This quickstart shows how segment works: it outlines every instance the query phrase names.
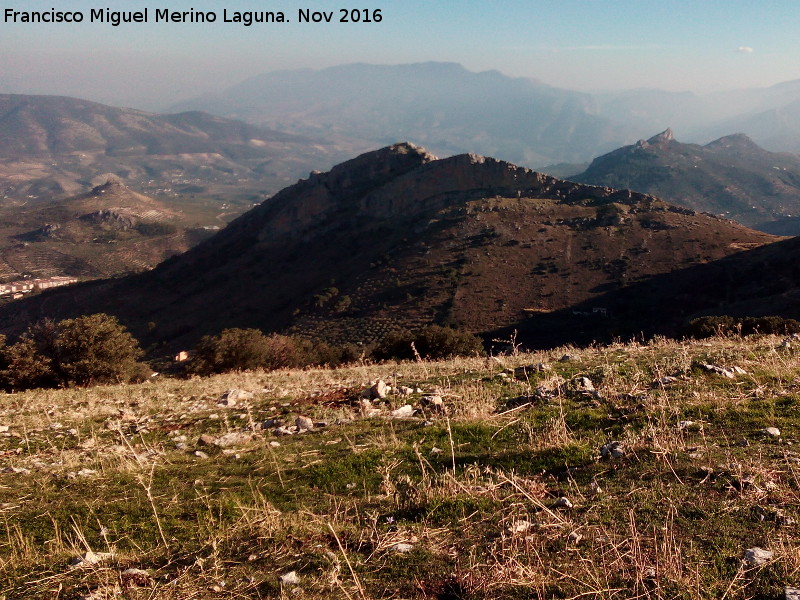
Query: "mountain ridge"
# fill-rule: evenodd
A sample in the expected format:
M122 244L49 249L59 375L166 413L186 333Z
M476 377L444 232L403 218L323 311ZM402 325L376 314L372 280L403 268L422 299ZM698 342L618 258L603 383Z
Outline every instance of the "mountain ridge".
M481 334L555 315L608 293L681 268L713 261L778 240L723 219L672 206L651 195L563 181L501 160L468 154L439 159L414 144L400 143L353 158L325 173L316 173L266 200L205 242L147 272L133 277L89 284L24 300L0 310L0 326L7 331L41 317L57 318L101 310L116 315L151 347L173 349L189 347L203 334L234 326L297 334L338 343L371 343L394 331L434 323L457 326Z
M800 229L791 220L800 214L800 156L770 152L760 147L748 136L742 133L725 136L704 145L681 143L675 139L671 128L653 137L615 150L595 159L584 172L570 178L576 181L597 185L628 188L641 192L654 194L670 202L704 212L710 212L771 233L800 234Z

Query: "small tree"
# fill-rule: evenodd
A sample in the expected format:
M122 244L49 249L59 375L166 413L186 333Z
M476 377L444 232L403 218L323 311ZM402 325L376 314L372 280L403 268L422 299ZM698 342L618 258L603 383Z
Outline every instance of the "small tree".
M104 383L128 382L138 370L138 360L143 354L136 339L112 316L101 313L61 321L57 325L54 362L64 384L68 385L73 384L83 386Z

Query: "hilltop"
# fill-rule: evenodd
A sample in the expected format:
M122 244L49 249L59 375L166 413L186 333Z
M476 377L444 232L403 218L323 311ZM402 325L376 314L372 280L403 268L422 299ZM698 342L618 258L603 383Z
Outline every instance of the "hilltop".
M484 335L504 328L543 329L529 341L538 345L645 332L674 332L690 313L664 295L658 283L660 277L677 277L690 267L714 268L715 261L774 242L776 238L721 219L670 205L652 196L567 182L491 158L468 154L442 159L405 142L365 154L289 187L244 215L204 243L140 276L79 287L14 304L0 311L0 321L8 332L42 316L56 318L101 311L119 316L147 346L191 347L200 335L235 326L293 333L334 342L372 343L395 331L432 323L451 325ZM658 315L645 323L605 320L620 302L604 303L648 282L657 282L625 309ZM701 275L694 311L729 303L739 298L727 288L703 287Z
M769 152L760 147L744 134L729 135L704 145L682 143L675 140L671 128L657 135L618 149L595 159L584 172L569 178L580 182L629 189L655 195L669 202L703 212L710 212L774 234L793 235L800 233L797 217L800 213L800 157L790 154Z
M237 373L206 379L175 380L155 378L146 384L29 392L5 396L0 411L0 500L3 559L0 563L0 586L9 598L217 598L403 598L416 599L609 598L777 599L800 582L799 398L800 359L793 339L759 337L705 340L701 343L652 342L585 349L565 348L497 358L355 366L343 369ZM362 399L362 391L381 378L395 389L383 398Z
M209 219L205 209L157 200L132 190L115 177L109 177L105 182L82 194L57 201L35 203L22 206L0 206L0 277L7 279L61 275L68 275L86 279L115 276L149 269L171 256L185 251L214 232L198 225L217 228L225 223Z

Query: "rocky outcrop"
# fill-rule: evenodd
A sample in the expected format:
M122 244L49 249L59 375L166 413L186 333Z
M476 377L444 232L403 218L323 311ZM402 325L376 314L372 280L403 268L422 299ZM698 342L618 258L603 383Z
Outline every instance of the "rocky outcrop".
M494 196L548 198L569 203L598 199L627 204L654 201L652 196L564 181L508 162L473 154L465 154L439 159L424 149L406 141L365 154L337 166L327 173L312 172L309 177L282 191L269 201L234 222L219 238L253 235L264 241L289 236L317 235L328 228L358 219L362 223L387 220L412 220L422 214L450 207L462 207L468 200Z

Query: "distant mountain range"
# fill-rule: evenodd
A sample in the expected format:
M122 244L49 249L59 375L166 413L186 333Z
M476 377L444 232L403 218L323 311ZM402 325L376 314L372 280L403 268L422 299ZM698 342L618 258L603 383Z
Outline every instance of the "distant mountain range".
M141 275L111 281L90 283L16 302L0 310L0 324L8 332L38 318L102 311L118 315L148 345L176 349L193 345L200 335L232 326L256 327L343 342L373 342L391 331L433 323L454 325L489 336L515 328L526 332L528 343L549 344L647 332L671 332L696 311L723 310L747 298L780 294L795 287L794 275L748 262L746 256L780 256L758 249L779 239L720 218L667 204L653 196L562 181L506 162L471 154L439 159L419 147L404 143L370 152L293 185L237 219L211 239ZM756 282L738 288L719 283L760 272ZM688 273L692 286L688 289L680 273ZM772 277L768 286L759 278ZM758 309L769 310L771 300Z
M497 71L474 73L457 64L429 62L394 66L384 65L352 64L319 70L276 71L253 77L216 95L202 97L172 106L171 111L201 110L288 132L349 144L354 153L405 139L415 139L441 156L473 151L528 165L583 161L636 138L635 132L625 125L597 114L597 104L590 95L552 87L531 79L508 77Z
M800 235L800 156L786 153L775 153L764 150L743 134L725 136L703 146L678 142L674 138L671 129L596 158L584 172L569 178L579 182L632 190L655 195L669 202L696 210L710 212L771 233L782 235Z
M27 203L81 193L105 180L105 174L112 173L128 184L149 194L162 195L189 194L224 197L226 201L259 201L307 173L311 164L327 164L333 149L320 142L199 112L159 115L130 109L116 108L74 98L0 94L0 198L7 204Z
M549 86L533 79L508 77L497 71L471 72L457 64L432 62L400 65L351 64L318 70L307 69L269 72L249 79L219 93L176 104L171 110L202 110L291 133L334 140L355 152L404 139L415 139L442 156L472 151L539 168L554 163L587 161L603 153L670 126L688 142L704 143L732 133L742 132L770 151L800 152L800 79L761 89L736 90L703 95L647 89L598 94L588 94Z
M793 80L765 88L743 89L699 95L690 92L676 93L659 90L635 90L594 95L598 105L598 114L615 121L625 122L640 132L651 131L672 127L687 141L704 143L735 132L743 132L764 148L777 152L800 152L800 80Z

